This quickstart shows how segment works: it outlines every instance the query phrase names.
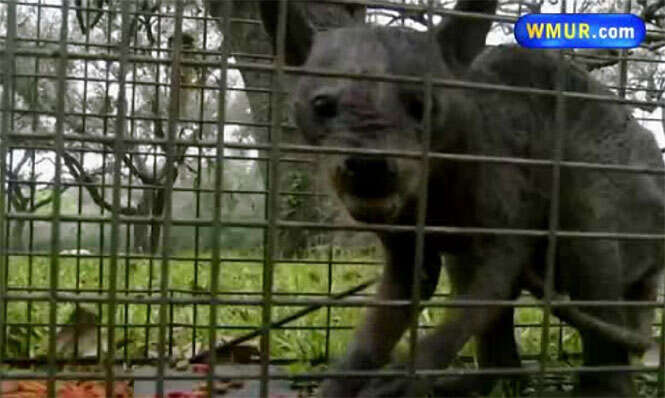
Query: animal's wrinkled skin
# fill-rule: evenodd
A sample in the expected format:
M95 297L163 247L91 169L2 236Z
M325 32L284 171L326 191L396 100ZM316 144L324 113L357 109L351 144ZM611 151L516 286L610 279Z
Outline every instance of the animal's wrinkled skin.
M489 22L451 17L436 28L436 45L428 45L428 34L404 29L362 26L337 29L315 35L304 66L354 73L423 76L430 72L434 77L556 90L558 60L554 54L508 46L483 48ZM302 76L294 94L296 123L309 142L315 145L376 149L422 150L423 86L383 82ZM431 151L552 160L557 130L554 96L434 87L432 99ZM431 159L428 182L426 225L547 230L550 225L549 214L552 197L552 168ZM526 270L542 280L545 273L547 239L521 236L427 234L425 242L424 271L421 283L422 299L430 298L439 279L441 253L458 299L491 300L515 300L524 288L541 297L543 292L525 281ZM663 233L663 182L660 176L562 167L560 184L559 229L569 231ZM555 290L576 300L655 300L657 280L663 260L663 246L659 240L646 241L578 238L559 238L556 245ZM417 187L423 171L415 159L347 155L330 158L326 175L351 216L359 222L416 225ZM620 165L663 167L661 154L652 135L633 119L629 108L613 103L566 98L563 134L563 160ZM469 338L477 337L480 367L518 367L520 363L513 332L513 308L493 306L448 309L448 321L419 342L415 365L420 369L445 369ZM408 325L411 315L407 307L370 307L345 358L338 365L341 370L379 369L389 362L392 349ZM321 389L324 397L444 395L456 396L490 391L493 380L488 376L455 380L330 379ZM388 259L378 293L380 299L410 299L416 235L409 233L381 233ZM608 338L604 333L576 325L582 334L585 366L629 365L629 348ZM601 373L580 373L579 396L635 396L630 373ZM652 310L615 307L580 307L593 318L648 335ZM609 91L582 71L566 63L564 90L609 95ZM494 13L495 1L460 1L457 9Z

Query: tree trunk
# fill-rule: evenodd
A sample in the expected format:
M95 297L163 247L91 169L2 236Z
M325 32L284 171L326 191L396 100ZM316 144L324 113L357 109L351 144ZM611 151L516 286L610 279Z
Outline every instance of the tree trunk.
M150 246L148 237L149 235L149 225L144 223L135 223L133 229L134 234L133 239L133 248L136 253L145 253L150 251ZM152 213L152 190L148 189L143 190L141 199L137 205L138 215L144 217Z
M166 197L164 189L161 189L153 191L153 200L152 217L157 218L162 217L164 213L165 203ZM161 222L155 222L151 223L150 240L150 253L155 254L160 246L161 230L162 226Z
M10 246L12 250L19 251L25 250L26 248L24 237L25 237L25 232L26 220L13 220L12 224L10 236Z

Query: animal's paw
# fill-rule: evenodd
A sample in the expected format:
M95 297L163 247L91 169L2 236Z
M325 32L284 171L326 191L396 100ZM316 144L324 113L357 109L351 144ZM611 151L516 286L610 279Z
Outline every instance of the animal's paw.
M359 398L398 397L400 398L411 397L415 398L426 397L431 394L432 390L431 383L427 380L419 378L395 377L397 378L387 378L375 379L371 382L357 395ZM402 369L405 367L391 367L395 369L399 368Z
M359 392L367 381L364 379L327 379L321 386L319 397L326 398L349 398L356 397Z
M358 394L358 398L376 398L380 397L385 398L391 397L398 398L425 398L431 394L431 389L426 381L419 379L398 378L400 379L386 380L373 382Z

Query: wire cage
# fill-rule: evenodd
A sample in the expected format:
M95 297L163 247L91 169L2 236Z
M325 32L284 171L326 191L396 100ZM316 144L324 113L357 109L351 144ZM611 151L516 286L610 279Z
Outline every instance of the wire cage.
M395 370L337 372L324 366L344 354L365 306L411 305L424 308L398 346L412 359L416 338L437 326L450 306L479 305L445 298L451 293L448 277L444 274L432 299L405 303L372 300L375 280L385 259L373 231L412 231L421 251L425 234L513 234L540 237L555 245L558 239L607 239L662 240L664 235L563 231L553 221L546 230L519 230L427 225L422 217L416 225L364 224L351 222L316 175L327 155L364 152L360 149L305 145L289 115L293 83L300 75L417 83L431 92L433 86L479 91L551 96L554 100L553 115L571 98L610 102L634 106L633 116L663 143L665 71L660 65L665 29L657 8L644 1L533 0L501 1L496 16L450 10L455 1L322 1L302 3L319 31L359 22L424 30L449 15L494 21L488 44L513 43L512 26L521 14L541 12L634 12L648 22L648 38L639 49L560 51L559 56L589 71L617 95L608 96L451 80L384 75L354 75L289 66L283 40L299 40L286 35L288 1L279 1L273 42L261 23L260 1L0 0L0 111L0 383L8 396L32 380L38 393L55 398L65 390L99 382L100 396L134 391L134 395L167 396L185 383L204 383L202 390L228 396L310 396L323 377L393 377ZM577 331L550 314L559 299L550 295L539 301L525 293L519 300L484 304L516 307L515 334L524 367L476 369L473 341L464 347L451 368L422 371L409 367L407 377L458 375L502 375L513 378L496 386L491 396L538 396L570 393L573 375L582 371L582 342ZM465 164L479 162L550 168L555 182L562 169L589 169L662 176L663 169L563 161L560 149L551 160L403 151L372 151L373 155L415 158L425 166L432 157ZM663 298L661 289L657 300L625 303L600 301L595 306L647 306L656 312L651 334L658 344L630 366L596 369L636 373L641 396L665 396L665 379ZM190 367L191 358L217 363L212 369ZM552 254L547 269L555 267Z

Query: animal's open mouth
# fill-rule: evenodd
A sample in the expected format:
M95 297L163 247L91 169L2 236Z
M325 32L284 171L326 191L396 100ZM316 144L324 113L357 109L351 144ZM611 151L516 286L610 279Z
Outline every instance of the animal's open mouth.
M397 189L398 182L397 168L396 164L388 159L356 156L347 157L337 168L337 184L342 191L362 199L379 199L392 195Z
M338 194L353 217L361 221L370 222L388 222L396 213L399 208L400 198L399 192L397 166L388 159L365 157L347 157L336 169L333 176L334 184Z

